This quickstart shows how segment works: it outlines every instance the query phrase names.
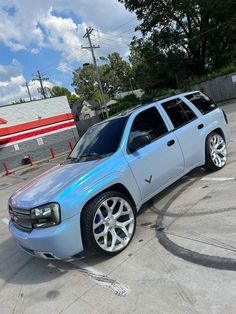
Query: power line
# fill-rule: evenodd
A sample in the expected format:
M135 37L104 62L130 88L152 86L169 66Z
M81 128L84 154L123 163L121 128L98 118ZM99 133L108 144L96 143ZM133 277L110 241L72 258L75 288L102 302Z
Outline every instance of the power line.
M111 32L115 32L114 31L119 29L135 20L137 20L137 18L135 17L130 20L118 26L113 29L110 30L110 33L104 32L102 33L105 34L111 35L110 34ZM96 29L95 31L99 32L100 31Z
M93 28L90 27L86 29L86 32L83 38L88 38L89 44L89 46L88 47L84 46L81 46L82 49L88 49L90 50L92 55L93 63L94 64L97 76L99 88L103 105L105 106L106 115L108 118L108 112L104 97L104 93L100 77L97 66L97 64L94 49L100 48L100 46L96 46L92 44L91 35L93 31Z
M37 72L37 74L34 74L34 76L32 80L33 81L39 81L40 83L41 89L40 87L41 93L45 99L47 98L46 95L45 90L43 86L43 81L45 81L49 80L48 76L47 78L45 73L40 73L39 69Z
M121 28L126 25L131 23L132 21L136 20L136 17L133 18L122 24L121 24L113 29L112 28L110 32L112 32ZM47 70L52 68L53 66L57 64L57 62L54 62L49 64L44 68L43 69L43 70ZM105 35L106 35L106 34L110 36L106 41L106 38L104 42L111 39L111 38L119 36L121 34L116 34L111 37L111 36L111 34L104 32L101 33ZM75 53L71 55L72 57L74 56L78 58L78 57L81 58L87 54L85 53L83 53L78 56L76 51L76 53ZM122 33L126 33L130 31L131 29L127 30L121 33L122 35ZM100 31L96 29L96 31L94 28L94 31L100 32ZM132 30L132 32L136 32L133 29Z
M198 34L199 35L194 36L187 40L190 41L194 40L194 39L202 36L216 29L218 29L222 27L224 27L229 24L234 20L236 19L236 17L233 17L233 18L226 22L211 28L203 32ZM145 60L150 60L158 56L159 56L159 52L158 54L154 54L150 57L149 58L145 58ZM174 63L178 60L176 59L171 62L167 61L169 62L158 62L161 63L166 64L170 63ZM221 53L219 54L212 56L214 57L220 55L226 55ZM200 60L205 58L198 58ZM186 60L188 60L187 58Z

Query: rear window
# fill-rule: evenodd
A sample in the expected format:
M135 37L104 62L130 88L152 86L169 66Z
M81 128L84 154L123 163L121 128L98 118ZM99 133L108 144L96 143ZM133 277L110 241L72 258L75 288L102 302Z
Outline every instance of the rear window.
M194 104L197 108L203 115L208 113L217 108L217 105L207 96L201 93L193 93L195 94L186 95L185 98L186 98Z
M195 114L188 105L184 103L181 99L178 98L162 103L162 106L168 115L175 128L177 128L182 126L188 123L196 118Z

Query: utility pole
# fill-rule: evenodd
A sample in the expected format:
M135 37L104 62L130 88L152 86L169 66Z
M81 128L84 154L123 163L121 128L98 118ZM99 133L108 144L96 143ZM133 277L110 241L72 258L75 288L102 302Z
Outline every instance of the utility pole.
M32 80L33 81L39 81L40 83L41 89L41 93L45 99L47 98L46 95L43 85L43 81L45 81L49 80L48 76L47 78L45 73L40 73L40 72L38 69L37 74L35 74Z
M134 78L132 77L129 78L130 86L133 94L134 92L134 88L133 87L132 80L134 80Z
M98 70L96 59L94 51L94 49L100 48L100 45L96 46L92 44L91 35L94 29L90 27L88 28L86 28L86 32L83 38L88 38L89 44L89 46L87 47L82 45L81 48L84 49L90 49L91 51L93 62L97 75L97 79L99 87L101 98L102 102L105 107L106 117L108 118L109 116L106 104L105 102L104 93L100 77Z
M30 101L32 101L32 99L29 87L33 85L34 84L29 84L26 80L25 84L22 85L22 87L26 87Z

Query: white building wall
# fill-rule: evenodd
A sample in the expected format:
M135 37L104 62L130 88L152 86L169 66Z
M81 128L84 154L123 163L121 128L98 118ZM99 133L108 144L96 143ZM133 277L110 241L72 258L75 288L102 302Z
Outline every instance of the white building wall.
M41 118L46 118L55 116L67 113L72 113L66 96L57 97L39 100L19 104L3 106L2 108L0 105L0 117L7 120L7 124L0 125L0 127L6 127L32 121L37 120Z

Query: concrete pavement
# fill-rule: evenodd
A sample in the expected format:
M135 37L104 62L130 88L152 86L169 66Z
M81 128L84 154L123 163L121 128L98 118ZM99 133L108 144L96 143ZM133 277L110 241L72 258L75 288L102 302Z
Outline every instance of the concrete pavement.
M0 310L2 314L15 313L86 313L226 313L235 313L236 303L236 169L236 103L230 103L223 107L228 114L232 133L227 166L219 172L209 173L201 169L195 170L147 203L138 217L137 229L133 241L127 249L117 256L109 259L93 256L81 255L67 262L59 261L46 261L30 257L18 249L6 226L7 210L7 200L11 193L31 178L51 167L55 163L46 163L30 171L0 178Z

